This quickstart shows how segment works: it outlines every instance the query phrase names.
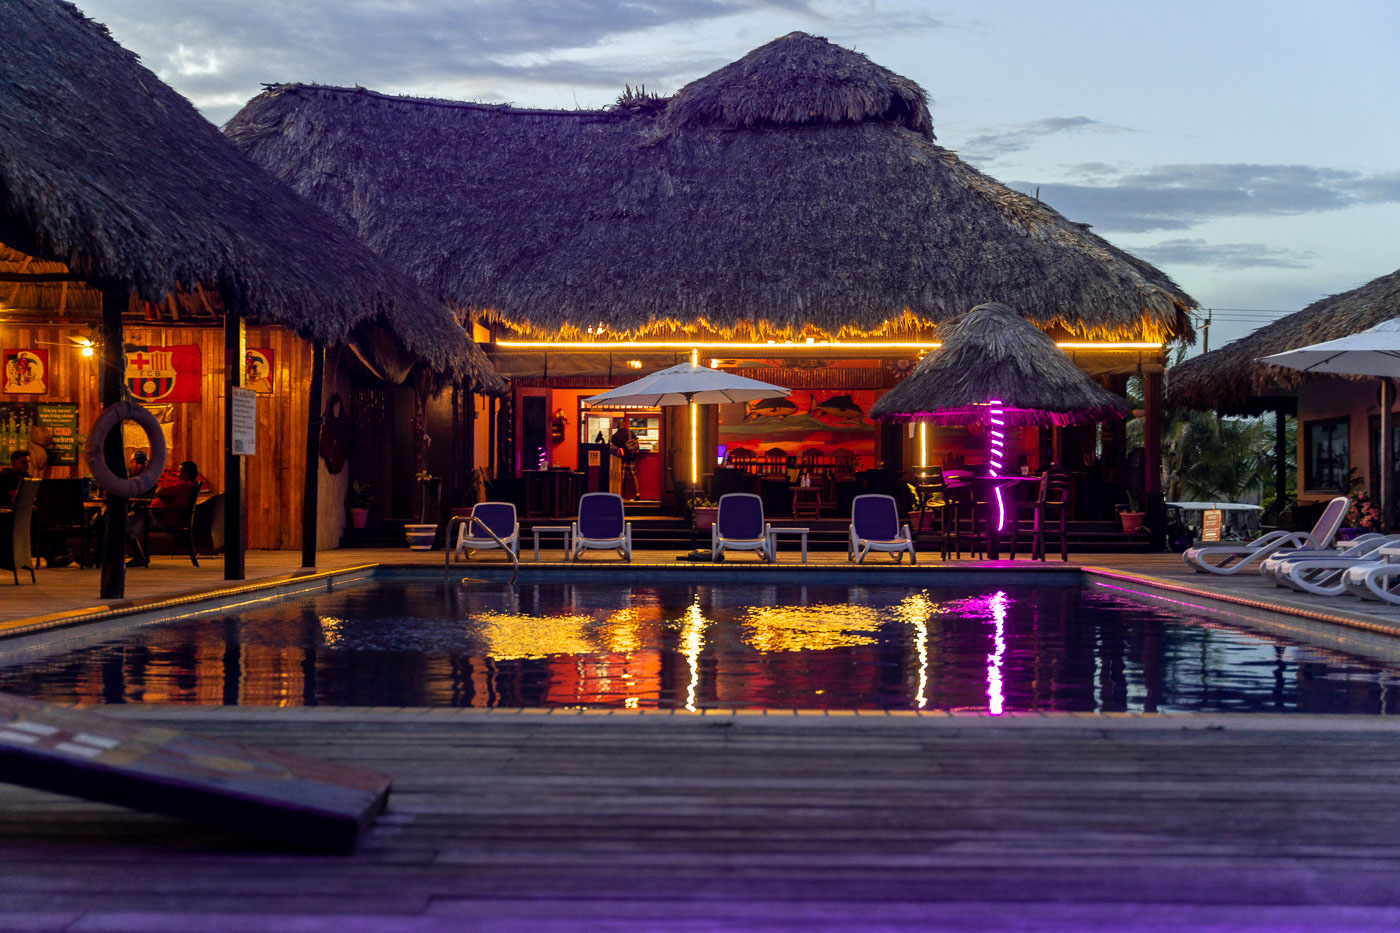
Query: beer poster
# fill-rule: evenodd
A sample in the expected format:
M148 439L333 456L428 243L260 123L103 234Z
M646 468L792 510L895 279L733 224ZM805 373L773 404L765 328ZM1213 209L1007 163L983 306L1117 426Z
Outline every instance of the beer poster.
M202 398L202 364L198 345L175 345L177 346L127 347L125 379L128 389L138 401L149 403L199 402Z
M10 394L30 394L39 395L47 393L48 373L48 350L30 349L3 349L3 392Z

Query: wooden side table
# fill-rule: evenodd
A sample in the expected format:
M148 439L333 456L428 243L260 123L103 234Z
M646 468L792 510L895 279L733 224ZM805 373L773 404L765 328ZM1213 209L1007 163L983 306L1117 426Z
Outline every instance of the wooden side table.
M793 486L791 490L792 502L792 513L794 518L816 518L820 517L822 490L821 486Z

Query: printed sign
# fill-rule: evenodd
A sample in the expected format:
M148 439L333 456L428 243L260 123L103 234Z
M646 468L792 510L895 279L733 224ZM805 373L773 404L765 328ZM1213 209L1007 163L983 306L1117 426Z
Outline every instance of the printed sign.
M180 346L127 347L125 379L128 389L140 402L200 402L202 397L202 365L198 345L178 345Z
M588 466L593 467L597 467L601 465L601 451L595 450L588 450Z
M14 394L45 394L48 390L48 351L38 349L4 349L3 354L3 392Z
M274 391L274 371L273 367L274 351L269 348L248 348L245 353L244 387L253 391L260 395L271 395Z
M256 451L256 411L257 393L251 390L239 387L230 387L229 405L231 409L232 421L231 449L233 454L241 456L253 456Z
M79 405L66 403L41 403L36 405L35 423L47 437L47 463L51 466L76 466L79 462L78 456L79 450Z
M1217 542L1221 541L1223 510L1204 510L1203 515L1202 541L1209 542Z

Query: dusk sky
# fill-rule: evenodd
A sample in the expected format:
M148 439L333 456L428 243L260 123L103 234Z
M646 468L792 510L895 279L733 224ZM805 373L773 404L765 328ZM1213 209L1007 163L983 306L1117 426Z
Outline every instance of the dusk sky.
M826 37L918 82L929 93L937 140L1000 181L1031 194L1165 271L1213 314L1212 348L1327 294L1350 289L1400 267L1400 9L1395 0L1256 0L1162 3L863 0L339 0L78 0L78 5L219 125L267 83L306 82L367 87L384 92L560 108L608 106L627 84L666 94L776 37L797 29Z

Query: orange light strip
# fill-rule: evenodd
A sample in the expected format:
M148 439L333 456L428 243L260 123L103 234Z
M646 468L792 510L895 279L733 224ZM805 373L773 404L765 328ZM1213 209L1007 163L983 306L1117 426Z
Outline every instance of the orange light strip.
M608 352L644 350L682 350L694 352L700 350L743 351L780 351L785 354L795 350L828 352L834 350L926 350L942 347L941 342L878 342L866 343L834 342L796 343L791 342L739 343L611 342L515 341L501 340L495 345L503 349L558 350ZM1069 350L1129 351L1162 350L1165 344L1158 342L1056 342L1059 348ZM733 356L733 352L725 352L723 356Z

